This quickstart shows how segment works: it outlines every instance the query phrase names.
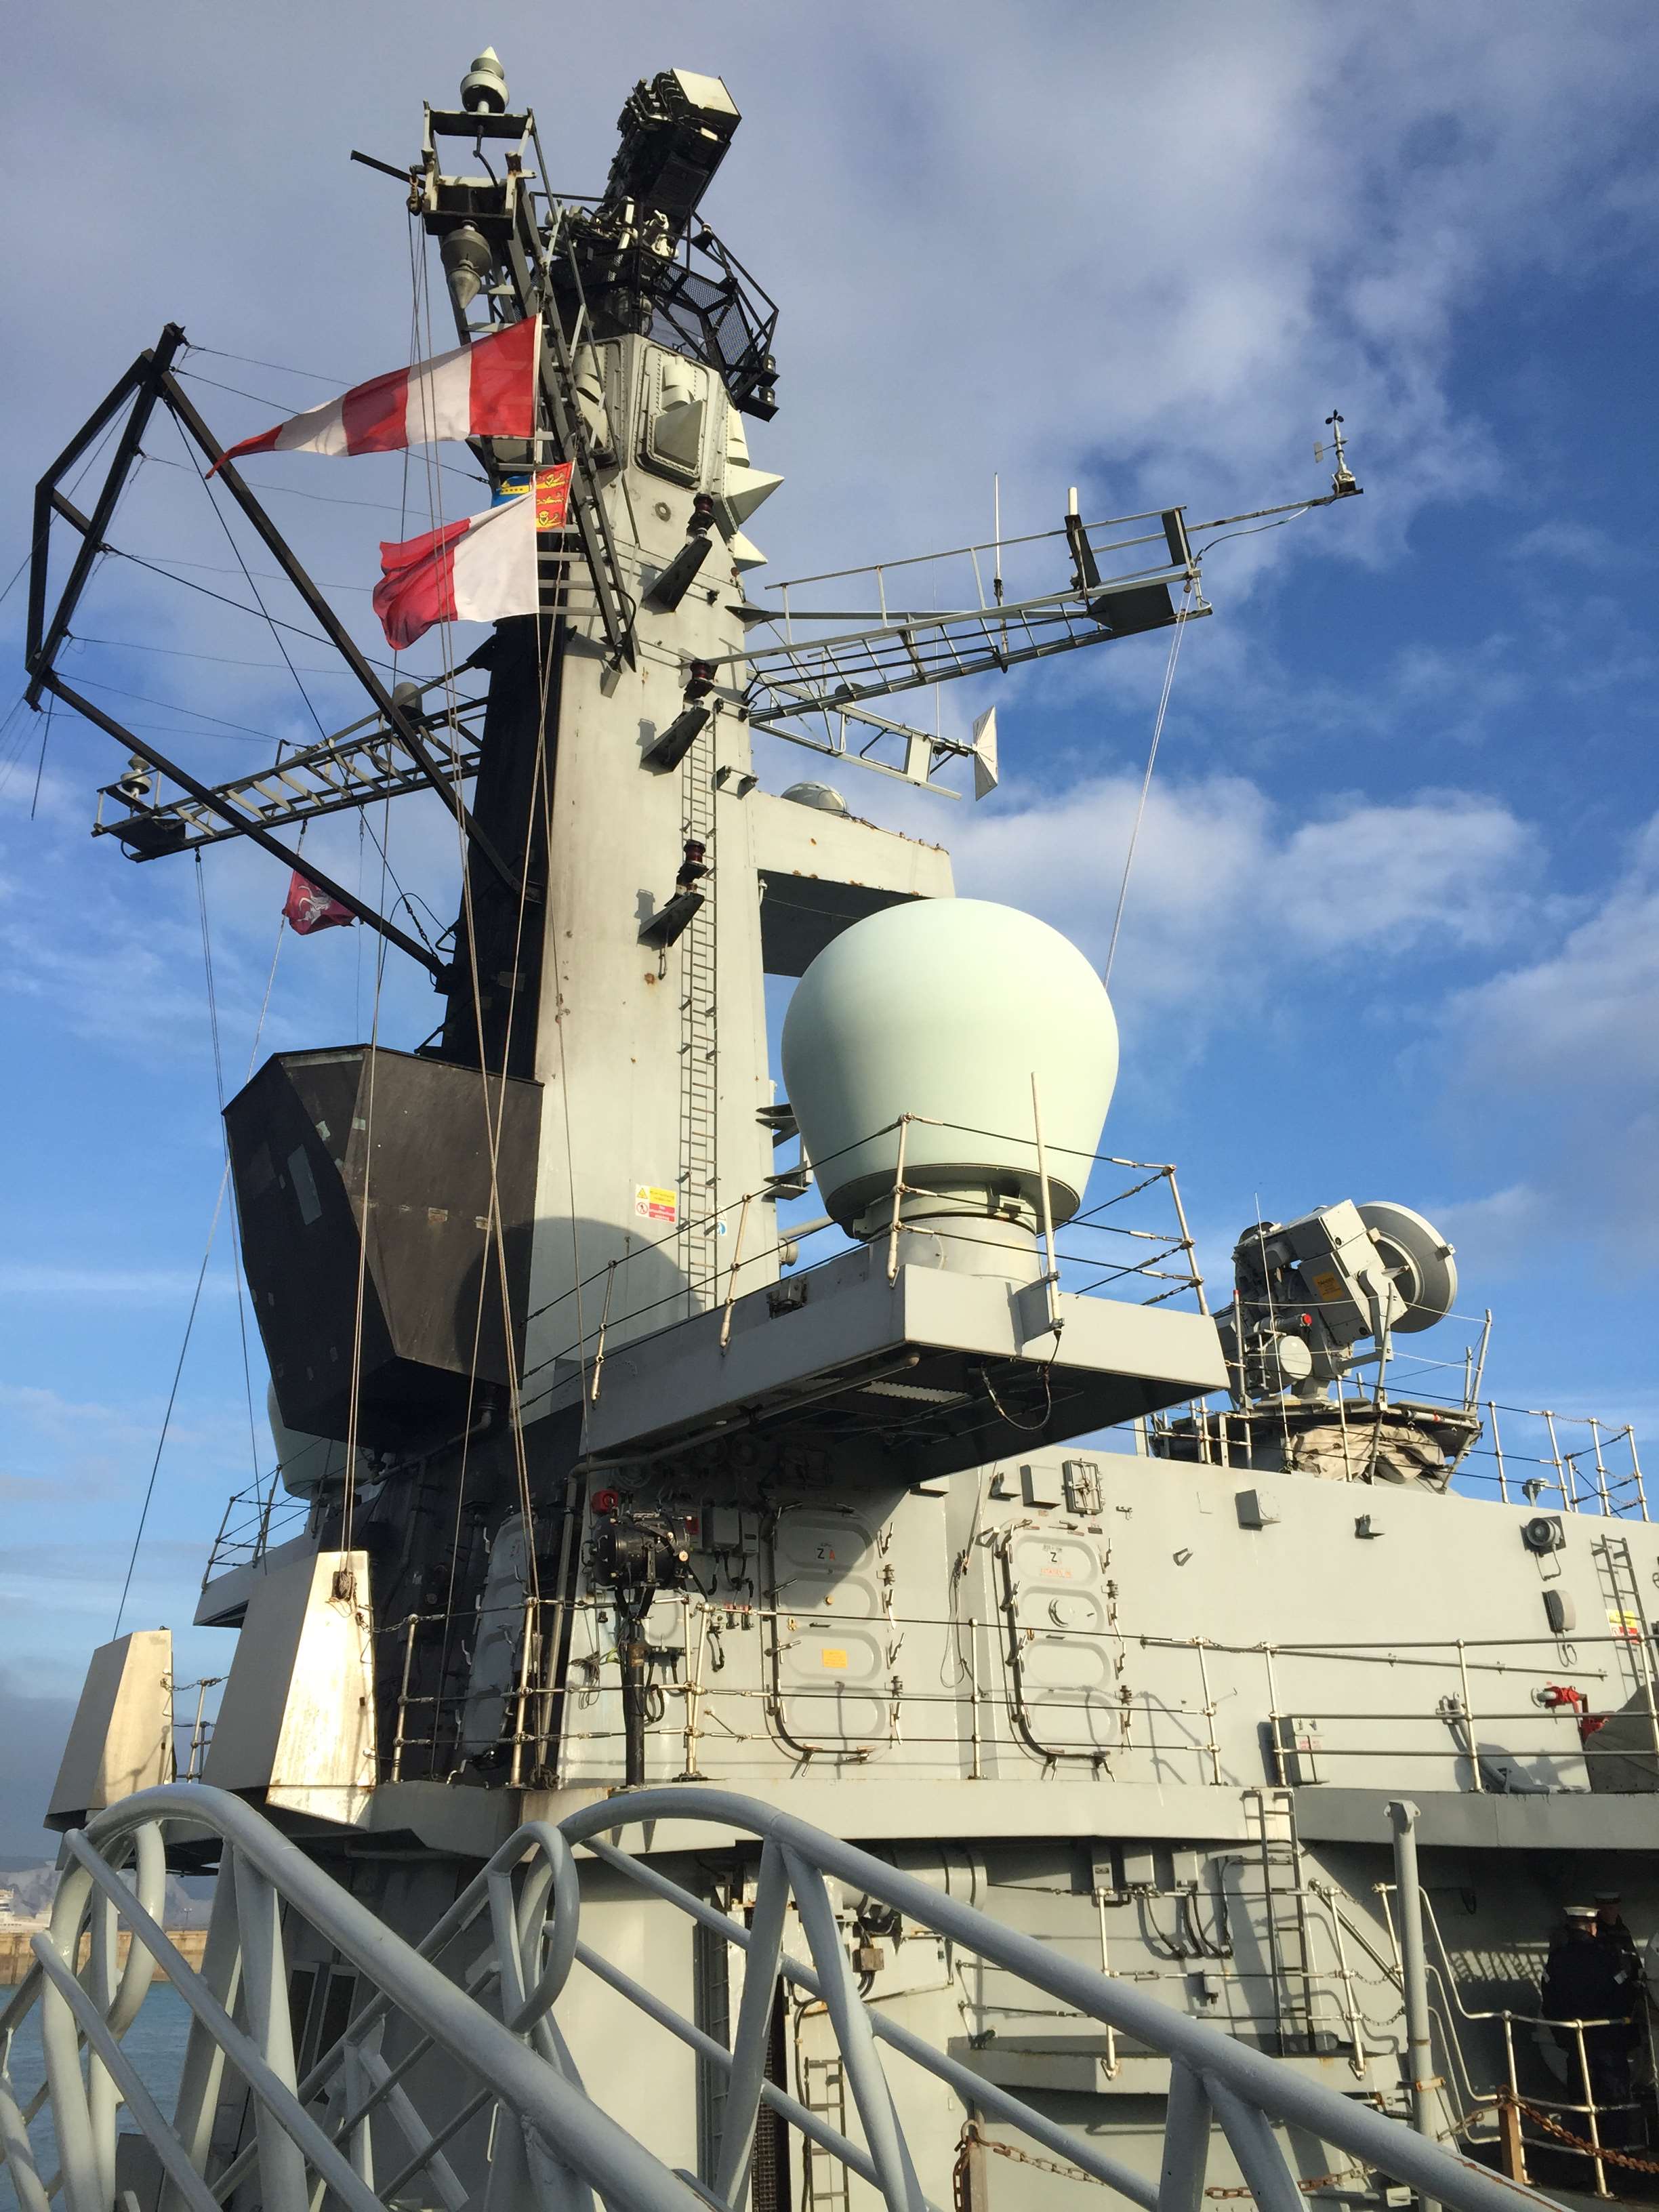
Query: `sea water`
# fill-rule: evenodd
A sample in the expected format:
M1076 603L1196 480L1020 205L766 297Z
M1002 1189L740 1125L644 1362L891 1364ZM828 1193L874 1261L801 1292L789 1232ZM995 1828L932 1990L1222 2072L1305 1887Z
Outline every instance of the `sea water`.
M149 1991L121 2045L140 2079L167 2119L173 2116L191 2015L185 2002L170 1983L159 1977ZM40 2012L37 2002L15 2039L10 2056L9 2077L18 2104L24 2111L46 2077L40 2031ZM58 2167L57 2142L48 2108L44 2109L28 2130L42 2182L49 2182ZM9 2212L20 2202L9 2172L0 2168L0 2205ZM126 2131L136 2131L136 2124L124 2107L118 2124ZM10 1992L0 1992L0 2010Z

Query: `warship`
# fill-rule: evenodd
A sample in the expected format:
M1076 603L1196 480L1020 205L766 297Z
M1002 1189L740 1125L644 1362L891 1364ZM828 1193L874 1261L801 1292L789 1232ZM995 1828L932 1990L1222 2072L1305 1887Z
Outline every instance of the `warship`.
M756 733L816 751L815 772L995 787L995 710L959 730L897 720L895 696L1164 629L1166 701L1210 535L1358 495L1334 410L1328 490L1200 526L1182 505L1052 530L767 586L750 523L778 484L748 442L777 410L776 306L699 212L740 119L719 77L667 70L631 92L602 193L553 193L536 123L486 51L404 168L356 155L396 179L457 342L227 454L178 374L187 339L169 324L40 480L28 617L28 697L82 716L129 757L97 799L96 831L143 866L244 838L288 867L294 927L354 921L429 972L442 1012L429 1038L276 1053L224 1109L243 1272L270 1369L274 1473L229 1502L196 1616L227 1633L222 1697L175 1677L167 1631L133 1628L94 1653L50 1808L64 1844L53 1916L0 2021L0 2154L24 2212L628 2206L790 2212L1132 2203L1501 2207L1642 2192L1656 2115L1640 1945L1659 1924L1654 1535L1631 1431L1483 1399L1484 1341L1438 1357L1416 1340L1456 1315L1453 1248L1408 1204L1291 1190L1241 1229L1224 1295L1206 1291L1173 1168L1103 1151L1118 1037L1096 968L1046 923L955 891L945 850L861 819L829 782L763 787ZM172 416L216 499L365 695L356 720L236 781L212 783L87 696L63 651L152 425ZM428 457L429 532L386 549L376 605L394 648L433 629L442 666L418 682L365 652L274 523L234 453L425 448L465 440L484 512L457 521ZM437 939L321 872L295 841L309 821L425 792L454 818L459 911ZM165 1982L189 2009L189 2040L164 2098L131 2062L125 2032ZM168 1873L219 1872L199 1966L160 1926ZM775 1054L765 980L797 979ZM15 2057L38 2028L45 2075L32 2087Z

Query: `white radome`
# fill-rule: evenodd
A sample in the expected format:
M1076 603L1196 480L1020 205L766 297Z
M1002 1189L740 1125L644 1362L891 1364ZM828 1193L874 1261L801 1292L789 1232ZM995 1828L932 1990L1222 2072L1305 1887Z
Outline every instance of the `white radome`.
M903 1181L967 1206L1041 1199L1032 1098L1035 1075L1054 1219L1067 1219L1079 1207L1114 1089L1118 1063L1117 1027L1104 986L1085 955L1055 929L1024 912L986 901L914 900L867 917L840 934L810 964L796 989L783 1026L782 1064L787 1091L828 1213L849 1230L895 1184L900 1115L926 1116L906 1125Z

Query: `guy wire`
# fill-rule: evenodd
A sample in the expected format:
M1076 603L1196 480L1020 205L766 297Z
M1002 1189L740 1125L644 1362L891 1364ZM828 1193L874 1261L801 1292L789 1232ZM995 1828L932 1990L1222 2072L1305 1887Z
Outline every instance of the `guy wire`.
M1104 984L1109 984L1126 902L1130 876L1154 769L1184 628L1188 617L1188 608L1194 584L1189 574L1184 589L1182 605L1176 615L1144 776L1126 856L1103 978Z

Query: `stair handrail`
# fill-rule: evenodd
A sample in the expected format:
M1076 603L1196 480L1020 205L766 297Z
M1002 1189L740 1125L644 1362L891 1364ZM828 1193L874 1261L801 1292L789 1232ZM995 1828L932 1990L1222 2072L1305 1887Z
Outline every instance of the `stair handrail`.
M494 2094L570 2173L547 2202L591 2206L590 2191L630 2212L698 2212L699 2197L527 2039L521 1982L509 2026L391 1929L254 1808L228 1792L199 1784L171 1784L134 1794L65 1836L66 1865L49 1927L31 1945L43 1973L41 2025L61 2152L65 2212L106 2212L112 2200L112 2130L97 2126L100 2075L113 2080L161 2159L171 2201L217 2212L217 2201L122 2051L115 2018L76 1978L78 1936L99 1891L133 1938L125 1978L131 1978L142 1947L163 1969L197 2019L229 2056L275 2129L259 2142L260 2189L268 2212L303 2212L307 2201L301 2157L357 2212L380 2212L381 2201L305 2108L293 2072L285 1988L273 1986L268 1961L281 1955L275 1904L294 1907L435 2046L487 2080ZM131 1838L146 1861L163 1826L204 1829L225 1844L220 1880L234 1887L252 2033L237 2027L204 1976L190 1966L104 1854ZM500 1922L504 1854L499 1851L465 1895L490 1911L497 1929L497 1963L508 1974L526 1961L526 1932ZM574 1936L574 1882L559 1879L557 1866L542 1893ZM562 1840L539 1826L511 1838L509 1867L537 1845L565 1857ZM26 2205L40 2193L39 2178L4 2140L0 2156L16 2173ZM555 1993L556 1954L528 1993L545 2011ZM114 1950L97 1917L93 1923L94 1953ZM80 2075L80 2040L92 2047L87 2081ZM460 1925L454 1909L427 1940ZM267 1963L261 1990L252 1972L262 1954Z
M1305 2130L1457 2212L1517 2212L1524 2203L1559 2211L1553 2201L1300 2074L1293 2068L1114 1978L1072 1960L882 1860L773 1806L714 1787L685 1782L618 1793L568 1814L558 1825L569 1844L593 1846L609 1832L643 1825L653 1851L687 1847L659 1832L703 1822L753 1835L780 1854L793 1875L837 1881L890 1908L1172 2062L1163 2177L1156 2188L1124 2171L1115 2185L1153 2212L1197 2212L1202 2203L1206 2110L1220 2124L1260 2204L1281 2212L1305 2203L1265 2121ZM741 1942L742 1931L654 1870L633 1861L635 1879ZM922 2063L921 2039L860 2001L871 2035ZM782 1971L809 1989L824 1978L825 1959L813 1944L815 1972L786 1957ZM973 2094L988 2106L1022 2103L976 2077ZM623 1871L630 1855L600 1845L607 1863ZM836 1945L836 1978L852 1977L843 1946ZM858 2053L842 2046L857 2097ZM1074 2136L1069 2155L1087 2169ZM951 2065L933 2054L935 2074ZM1039 2118L1024 2106L1020 2125Z
M70 1835L51 1929L34 1941L67 2212L106 2212L112 2198L116 2090L155 2146L167 2178L163 2203L212 2212L237 2170L258 2172L266 2212L304 2212L310 2171L358 2212L380 2212L384 2202L357 2162L371 2106L402 2092L368 2042L378 2012L395 2007L431 2045L451 2053L523 2130L525 2201L587 2212L592 2192L629 2212L689 2212L711 2193L667 2166L586 2097L553 2017L553 2003L576 1960L728 2075L714 2203L743 2212L757 2123L763 2106L874 2185L890 2212L929 2212L876 2045L892 2047L943 2081L981 2119L1012 2125L1150 2212L1201 2212L1212 2118L1263 2212L1304 2212L1304 2198L1270 2123L1307 2132L1456 2212L1557 2212L1551 2201L1127 1984L1073 1961L864 1850L769 1804L708 1785L684 1783L622 1792L515 1832L416 1948L390 1930L251 1805L201 1784L173 1784L127 1798ZM878 1903L1171 2063L1161 2173L1156 2183L864 2002L830 1884ZM197 2112L191 2151L156 2109L119 2045L114 1932L118 1920L162 1968L252 2091L262 2130L210 2190L202 2176L208 2133ZM747 1954L743 1993L729 2051L580 1938L574 1851L585 1850ZM216 1916L243 1974L245 2030L234 2024L210 1986L211 1954L198 1975L103 1854L130 1844L140 1853L151 1903L164 1825L209 1831L224 1845ZM295 2081L279 1929L281 1904L301 1914L379 1993L301 2082ZM781 1976L820 1998L830 2017L864 2136L854 2143L766 2077L772 2007ZM611 1840L639 1828L652 1855L757 1840L761 1861L749 1927ZM462 1987L436 1961L473 1922L488 1918L494 1949ZM32 2212L44 2199L27 2147L0 2145ZM810 1965L782 1951L792 1905L810 1954ZM440 2136L426 2133L407 2172L438 2167ZM308 2103L342 2069L341 2104L327 2114ZM77 1978L78 1942L91 1917L94 1966ZM499 2013L476 1994L499 1979ZM15 2105L0 2136L15 2139Z

